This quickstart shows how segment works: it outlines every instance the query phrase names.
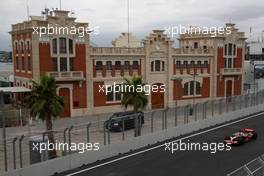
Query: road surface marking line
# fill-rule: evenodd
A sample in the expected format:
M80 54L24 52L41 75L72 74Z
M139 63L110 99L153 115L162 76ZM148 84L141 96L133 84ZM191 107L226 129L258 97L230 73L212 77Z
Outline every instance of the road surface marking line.
M99 164L95 166L94 166L81 170L75 172L67 175L65 176L74 176L74 175L82 173L99 167L113 163L124 159L129 158L136 155L150 151L161 147L165 145L166 144L161 144L154 147L143 150L138 152L121 157L110 161ZM262 112L260 113L246 117L246 118L241 119L228 123L222 125L197 133L172 141L170 142L178 142L178 141L190 138L203 134L219 129L227 126L241 122L264 114L264 112Z

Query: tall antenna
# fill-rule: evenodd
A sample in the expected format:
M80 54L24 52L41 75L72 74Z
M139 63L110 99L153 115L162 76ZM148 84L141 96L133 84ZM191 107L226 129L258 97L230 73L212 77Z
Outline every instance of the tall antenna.
M127 0L127 26L128 34L127 39L128 37L128 49L130 46L130 40L129 36L130 28L130 13L129 9L130 11L129 0Z
M61 0L60 1L60 10L62 10L62 4Z
M27 0L26 4L27 12L27 18L29 22L29 9L28 0Z

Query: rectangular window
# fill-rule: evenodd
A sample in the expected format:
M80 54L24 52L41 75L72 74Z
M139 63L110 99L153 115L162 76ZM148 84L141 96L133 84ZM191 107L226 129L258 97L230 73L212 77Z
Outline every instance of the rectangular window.
M233 54L235 57L236 53L236 45L233 45Z
M138 61L133 61L133 69L136 70L138 69Z
M70 71L74 71L74 58L70 58Z
M113 91L110 90L113 90L112 87L108 87L107 101L113 101L114 99L114 97L113 94L114 96ZM110 93L110 91L111 91L111 92Z
M194 82L192 80L190 83L190 95L194 95Z
M25 70L25 62L24 57L23 55L21 60L22 70Z
M124 68L125 70L129 70L130 68L130 62L129 61L125 61L124 64Z
M60 53L65 54L66 54L66 38L59 38L59 43Z
M160 71L160 60L156 60L155 63L155 71Z
M67 58L60 58L60 71L63 72L67 71Z
M198 48L198 42L194 42L194 47L195 49Z
M231 56L232 54L232 44L230 42L228 45L228 55Z
M52 58L53 67L53 71L58 71L58 67L56 66L58 66L57 59L58 58Z
M262 48L262 54L264 54L264 48Z
M117 101L121 101L121 94L122 96L121 92L116 92L115 95L115 100Z
M228 68L232 68L232 58L228 58Z
M72 54L73 54L73 40L71 39L69 39L69 53Z
M53 39L52 42L52 50L53 54L57 54L57 39Z
M189 91L189 83L185 83L184 86L184 95L187 96Z
M228 65L228 59L226 58L224 58L224 68L229 68L227 67Z
M196 82L196 95L200 95L201 93L200 83L198 82Z
M165 71L165 63L166 62L162 61L162 71Z
M32 70L31 66L32 68L31 63L31 56L29 54L27 58L28 64L27 63L28 71L31 71Z
M224 54L226 57L227 53L227 45L225 45L224 48Z
M152 61L151 64L151 72L154 72L154 61Z

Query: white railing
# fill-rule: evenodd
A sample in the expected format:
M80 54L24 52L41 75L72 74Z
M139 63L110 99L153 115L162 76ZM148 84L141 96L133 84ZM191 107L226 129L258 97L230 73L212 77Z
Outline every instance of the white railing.
M47 75L55 78L55 80L60 81L75 80L84 80L84 76L82 71L69 71L65 72L47 72Z
M220 71L221 74L224 75L235 75L242 74L242 69L240 68L221 68Z

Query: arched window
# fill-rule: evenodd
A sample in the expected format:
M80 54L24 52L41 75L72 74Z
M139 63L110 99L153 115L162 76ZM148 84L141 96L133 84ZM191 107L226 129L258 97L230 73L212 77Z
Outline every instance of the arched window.
M30 41L27 41L27 52L30 53L30 47L31 49L30 45Z
M136 70L137 70L139 66L138 61L133 61L133 69Z
M185 60L183 63L184 68L187 68L188 64L187 60L186 62Z
M18 52L18 42L15 42L15 51L17 55Z
M200 68L201 66L201 61L197 61L197 67Z
M180 68L181 66L181 61L176 61L176 68Z
M106 64L106 69L108 70L112 70L112 61L107 61Z
M121 68L121 61L115 61L115 68L116 70L120 70Z
M22 55L24 52L24 44L22 40L21 42L21 49Z
M103 66L102 61L97 61L96 64L96 70L102 70L102 64Z
M195 66L195 61L191 61L191 68L194 68Z
M125 70L129 70L130 68L130 61L125 61L124 64L124 68Z

